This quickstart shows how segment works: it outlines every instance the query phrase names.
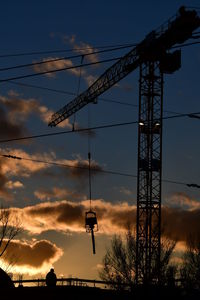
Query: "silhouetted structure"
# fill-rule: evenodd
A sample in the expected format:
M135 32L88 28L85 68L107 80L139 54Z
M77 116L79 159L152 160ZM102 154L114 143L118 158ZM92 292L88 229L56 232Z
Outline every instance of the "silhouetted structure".
M4 270L0 268L0 288L13 288L14 286L14 285L10 277Z
M197 29L200 25L200 18L195 10L185 9L185 7L181 7L176 15L157 29L150 32L140 43L108 69L85 91L54 114L52 116L49 126L55 126L69 117L86 105L90 103L94 103L99 96L133 71L140 67L139 93L138 143L137 212L136 277L137 284L146 283L158 283L160 278L161 232L161 193L162 171L162 130L163 108L163 74L171 74L178 70L181 66L181 50L170 52L174 45L183 43L192 36L193 31Z
M90 206L90 210L85 213L85 225L86 231L87 233L91 233L92 240L93 254L97 253L96 252L95 247L95 243L94 232L98 231L98 226L96 214L91 208L91 204L92 200L91 201L92 196L91 191L91 154L89 150L88 154L88 158L89 174L89 192Z
M35 300L46 299L50 300L59 299L66 299L81 300L79 299L96 300L135 300L167 300L171 299L182 300L195 300L200 299L200 289L186 289L181 286L181 280L175 280L175 286L168 283L167 285L153 285L144 287L143 285L135 285L131 286L127 285L121 288L116 281L116 286L114 282L73 278L58 278L56 287L52 288L43 285L45 279L20 280L12 281L16 284L23 283L24 288L2 289L0 291L1 299L17 299L24 300L22 299ZM110 289L112 285L116 289ZM169 274L170 277L173 274Z
M94 231L98 231L98 226L97 221L96 214L95 212L90 210L91 211L86 212L85 217L85 223L86 231L87 233L91 233L92 241L93 250L93 254L95 254L96 253L95 248L95 242L94 235Z
M54 287L56 286L57 278L55 272L54 274L54 270L55 269L51 268L50 272L47 273L46 278L46 285L49 287Z

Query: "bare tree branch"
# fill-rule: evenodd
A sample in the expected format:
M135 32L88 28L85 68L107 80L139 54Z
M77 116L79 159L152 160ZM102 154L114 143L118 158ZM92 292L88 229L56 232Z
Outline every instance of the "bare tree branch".
M122 286L123 284L127 284L133 286L135 281L136 261L136 239L135 235L131 231L129 226L127 232L125 239L120 236L115 235L111 242L111 247L107 251L103 259L103 267L99 274L102 279L106 281L111 281L115 282ZM163 239L161 245L160 278L162 284L167 284L168 280L169 274L172 274L172 267L170 264L170 259L176 244L176 242L167 239ZM155 265L152 272L158 272L158 265ZM143 261L140 261L141 269L143 266ZM173 267L173 271L175 270Z
M11 241L20 233L21 229L21 225L19 219L16 217L12 217L10 213L9 209L1 207L0 210L0 257L2 257L6 251Z

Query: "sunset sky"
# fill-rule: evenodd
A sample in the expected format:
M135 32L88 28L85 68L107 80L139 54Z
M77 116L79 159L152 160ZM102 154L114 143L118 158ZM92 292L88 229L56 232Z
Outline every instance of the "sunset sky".
M181 1L177 0L159 1L106 0L96 1L87 0L83 1L46 0L42 1L9 0L1 3L0 17L1 21L0 33L1 39L0 55L0 154L14 155L24 159L19 160L0 157L0 202L5 207L9 207L13 216L17 216L20 220L23 231L11 244L10 248L1 265L6 266L13 258L15 252L15 265L11 271L17 274L22 273L26 276L44 274L53 266L57 275L97 279L102 259L114 233L125 233L127 221L135 226L136 198L136 178L95 172L92 177L92 206L97 212L99 231L96 235L96 255L92 255L91 237L85 233L84 222L85 211L89 210L88 172L84 170L59 166L65 164L72 166L87 166L88 144L88 134L75 133L18 141L2 142L2 140L62 131L72 129L73 117L54 128L47 127L52 114L73 99L77 93L80 72L78 68L56 73L5 82L1 81L13 77L81 64L81 57L36 66L2 70L6 68L55 58L71 56L100 50L104 47L116 45L138 43L150 32L176 13L180 5L199 6L199 1ZM200 120L186 117L164 121L163 136L163 179L179 182L200 184L200 165L199 161L200 145L199 138ZM93 131L90 137L92 164L100 169L137 175L137 125L131 125ZM181 252L188 234L192 232L200 233L200 202L199 189L190 188L185 185L163 182L162 198L163 210L163 221L166 237L178 240L177 253ZM169 116L178 113L200 112L199 95L200 45L182 48L182 68L172 75L164 75L164 115ZM132 121L137 121L138 107L138 69L100 97L97 105L90 105L90 127ZM102 63L82 69L79 92L83 91L114 62ZM130 50L124 49L84 57L83 64L121 56ZM86 107L76 114L76 126L83 128L88 127L88 108ZM56 165L43 163L44 161L59 163ZM48 89L39 89L32 86L40 86ZM12 55L27 53L31 55ZM33 85L28 87L22 84Z

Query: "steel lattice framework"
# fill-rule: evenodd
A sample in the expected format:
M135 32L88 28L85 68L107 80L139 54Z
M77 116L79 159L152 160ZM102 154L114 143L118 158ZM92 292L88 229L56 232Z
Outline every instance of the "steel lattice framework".
M160 233L161 211L161 193L162 159L162 130L163 84L163 75L160 70L160 62L149 61L140 65L139 101L139 113L138 136L138 167L137 200L137 264L136 277L138 283L158 280L159 276L160 246Z

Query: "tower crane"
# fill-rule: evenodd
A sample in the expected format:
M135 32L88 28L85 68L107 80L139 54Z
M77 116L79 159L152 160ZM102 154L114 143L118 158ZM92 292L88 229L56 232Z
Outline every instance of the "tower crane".
M62 108L52 115L49 126L55 126L69 117L88 104L95 102L99 96L133 71L139 68L139 105L138 128L138 154L137 189L137 209L136 244L136 284L159 282L160 274L161 232L161 199L162 165L162 128L163 100L163 74L171 74L181 68L181 50L177 50L173 51L173 47L177 44L182 44L191 37L193 33L200 25L200 17L196 10L188 9L182 6L175 15L157 29L152 31L136 46L103 73L91 86Z

